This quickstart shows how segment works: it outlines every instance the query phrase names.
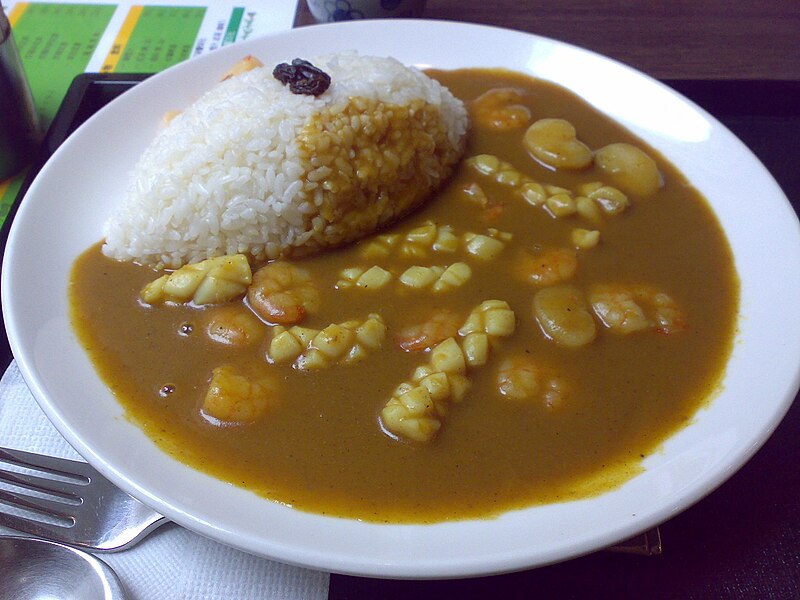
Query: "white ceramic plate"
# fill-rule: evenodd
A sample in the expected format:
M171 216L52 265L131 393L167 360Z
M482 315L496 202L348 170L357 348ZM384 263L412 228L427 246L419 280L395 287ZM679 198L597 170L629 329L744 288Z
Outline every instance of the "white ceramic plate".
M776 427L797 392L800 357L800 237L797 218L784 195L756 158L727 130L706 113L661 84L621 64L577 48L527 34L471 25L428 21L365 21L305 28L225 48L152 77L100 111L63 144L37 177L16 217L8 243L2 275L2 299L11 346L30 389L56 427L81 454L114 482L183 526L242 549L282 561L330 571L389 577L455 577L516 570L562 560L606 546L670 518L718 486L752 455ZM101 237L101 225L123 194L127 173L155 133L162 113L188 104L214 83L218 74L249 52L268 63L350 48L366 54L393 55L408 64L449 68L470 66L503 67L523 71L571 88L668 156L710 200L729 237L742 283L740 329L720 397L645 462L646 471L615 491L593 499L515 511L495 519L420 526L387 526L306 514L265 500L191 469L164 455L142 432L126 420L119 405L98 378L69 326L66 289L72 260Z

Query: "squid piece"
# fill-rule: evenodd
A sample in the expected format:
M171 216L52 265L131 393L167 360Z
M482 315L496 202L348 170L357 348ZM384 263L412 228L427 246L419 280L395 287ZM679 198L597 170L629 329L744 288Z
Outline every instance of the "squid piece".
M418 367L409 381L401 383L381 411L380 422L382 429L390 436L407 441L422 443L430 442L441 428L450 403L461 401L469 388L470 383L466 375L468 369L484 365L487 361L490 347L497 339L512 335L515 329L515 315L506 302L498 300L488 300L477 306L458 331L458 337L449 337L431 349L429 363Z
M340 364L351 364L367 357L369 353L381 348L386 335L386 327L380 315L371 313L364 321L355 320L332 324L320 330L295 326L288 329L279 326L274 328L275 334L271 342L268 354L269 361L276 363L285 363L294 361L294 366L301 370L316 370Z
M140 293L141 300L148 304L158 304L166 302L184 303L193 302L198 305L224 303L243 295L252 281L252 273L246 256L239 254L209 259L196 263L189 264L159 278L145 286Z

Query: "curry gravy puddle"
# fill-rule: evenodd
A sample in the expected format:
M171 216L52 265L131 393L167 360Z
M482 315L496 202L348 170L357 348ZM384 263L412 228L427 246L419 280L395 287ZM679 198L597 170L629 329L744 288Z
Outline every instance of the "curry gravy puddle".
M593 343L578 349L561 348L546 339L533 315L532 300L537 289L514 274L515 256L525 248L567 246L571 229L583 225L573 217L558 219L519 200L507 187L479 177L464 163L447 186L420 210L392 228L403 233L429 220L461 232L484 232L488 226L515 236L495 261L469 261L473 276L461 289L437 295L392 284L370 292L334 289L342 268L375 264L360 257L363 242L297 262L312 274L322 294L321 309L302 324L316 329L379 312L389 328L383 347L360 363L308 372L266 362L265 351L271 336L266 324L263 342L245 350L216 345L203 334L202 324L215 307L142 305L137 296L142 287L160 275L151 269L104 258L97 243L75 261L69 292L73 325L103 381L111 388L129 416L158 446L188 465L276 501L308 511L373 521L419 523L492 516L516 508L588 497L613 489L642 470L642 459L657 450L666 438L686 425L718 388L732 345L738 301L738 282L726 237L705 201L665 159L580 99L558 86L503 71L468 70L430 73L467 102L493 87L522 89L533 119L556 117L570 120L590 149L621 140L641 147L657 161L666 185L650 199L634 200L626 212L603 220L600 245L579 253L579 268L570 283L582 289L598 283L648 283L668 291L688 317L688 330L672 335L649 332L617 336L601 329ZM427 354L399 352L394 338L406 326L429 317L431 309L445 307L465 316L480 302L491 298L506 300L516 315L516 332L493 349L487 365L469 372L471 388L462 402L452 403L441 430L430 444L414 444L395 440L380 429L379 414L396 387L427 359ZM274 372L280 384L275 405L255 423L215 425L202 417L200 409L212 369L226 362ZM528 355L569 384L569 395L556 411L541 402L512 401L497 392L497 368L505 355ZM595 167L577 172L552 172L530 158L519 140L526 129L499 132L473 127L466 156L495 154L537 180L569 188L605 178ZM464 199L463 187L475 181L504 208L491 218ZM378 263L397 274L415 262L393 256ZM418 264L443 264L466 259L462 253L455 258L433 256ZM168 384L174 392L159 393Z

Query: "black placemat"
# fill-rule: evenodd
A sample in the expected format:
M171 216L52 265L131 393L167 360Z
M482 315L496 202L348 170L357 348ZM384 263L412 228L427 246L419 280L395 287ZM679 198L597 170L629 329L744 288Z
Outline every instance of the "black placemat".
M551 566L508 575L449 581L392 581L335 575L331 577L330 600L373 598L433 599L465 597L516 598L775 598L800 598L800 467L800 403L796 402L772 437L747 465L707 498L662 525L664 553L656 558L598 553ZM800 195L800 82L679 80L666 82L716 116L747 144L773 174L798 212ZM22 188L20 199L38 169L72 131L104 105L149 76L84 74L75 79L48 133L41 153ZM7 343L2 335L0 357L5 365L10 359ZM12 212L2 229L0 241L4 247ZM754 218L758 218L758 198L752 198ZM785 269L798 269L800 265L786 264ZM754 410L758 410L758 398L753 398Z

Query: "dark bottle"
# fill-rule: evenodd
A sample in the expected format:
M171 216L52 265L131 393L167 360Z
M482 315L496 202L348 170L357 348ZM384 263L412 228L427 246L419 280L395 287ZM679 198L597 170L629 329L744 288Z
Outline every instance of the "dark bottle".
M39 122L30 90L12 34L10 24L3 9L0 4L0 181L15 174L31 162L40 138Z

